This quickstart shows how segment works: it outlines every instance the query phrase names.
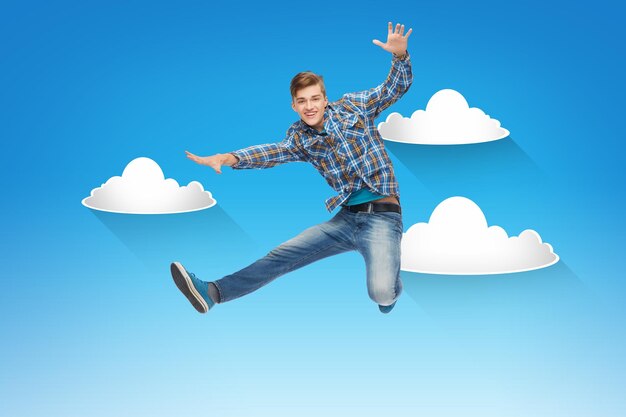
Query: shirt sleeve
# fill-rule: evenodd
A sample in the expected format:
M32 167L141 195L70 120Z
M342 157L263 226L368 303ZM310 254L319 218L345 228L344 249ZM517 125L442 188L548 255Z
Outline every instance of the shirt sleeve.
M385 81L377 87L364 91L346 94L345 93L344 98L350 101L360 108L365 111L368 116L375 118L383 111L402 97L408 90L412 83L413 79L410 57L408 53L401 59L394 55L392 59L392 67Z
M289 129L286 138L281 142L251 146L246 148L229 152L238 158L238 162L231 167L234 169L258 169L269 168L289 162L305 161L303 155L296 147L294 141L294 136Z

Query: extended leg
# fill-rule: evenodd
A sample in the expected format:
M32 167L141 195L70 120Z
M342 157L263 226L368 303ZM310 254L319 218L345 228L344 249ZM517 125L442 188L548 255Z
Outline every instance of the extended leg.
M224 277L214 282L219 291L220 297L220 303L238 298L262 287L280 276L316 261L327 257L355 249L352 239L352 235L346 222L341 213L330 220L307 229L295 237L280 245L271 251L267 255L241 270L233 274Z

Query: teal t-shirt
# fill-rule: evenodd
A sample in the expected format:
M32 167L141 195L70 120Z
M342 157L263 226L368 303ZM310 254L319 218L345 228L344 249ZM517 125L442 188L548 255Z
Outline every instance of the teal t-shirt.
M364 188L359 190L352 193L346 203L343 204L350 206L360 204L384 198L384 196L379 194L374 193L367 188Z

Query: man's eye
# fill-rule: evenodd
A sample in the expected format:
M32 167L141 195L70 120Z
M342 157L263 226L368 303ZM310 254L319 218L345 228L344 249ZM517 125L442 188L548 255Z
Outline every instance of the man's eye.
M313 101L316 102L320 101L320 98L318 97L316 98L314 98Z

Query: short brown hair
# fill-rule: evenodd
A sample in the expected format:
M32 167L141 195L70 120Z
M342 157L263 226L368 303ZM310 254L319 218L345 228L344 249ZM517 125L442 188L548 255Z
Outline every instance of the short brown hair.
M306 72L301 72L292 78L290 86L290 90L292 99L296 97L297 91L310 86L316 85L320 85L321 91L325 98L326 96L325 86L324 84L323 77L310 71L304 71Z

